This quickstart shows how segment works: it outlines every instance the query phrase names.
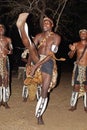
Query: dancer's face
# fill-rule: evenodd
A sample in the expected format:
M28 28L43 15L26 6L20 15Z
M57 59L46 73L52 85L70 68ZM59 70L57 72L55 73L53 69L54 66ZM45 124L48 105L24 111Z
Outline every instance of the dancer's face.
M79 33L81 40L87 40L87 32L85 31L81 31L83 32L80 32L80 35Z
M47 18L47 17L43 19L43 31L48 31L52 30L53 25L53 21L49 18Z

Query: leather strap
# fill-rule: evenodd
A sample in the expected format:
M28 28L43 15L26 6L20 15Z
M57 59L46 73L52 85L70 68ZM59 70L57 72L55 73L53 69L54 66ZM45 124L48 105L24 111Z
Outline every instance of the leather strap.
M84 49L80 57L77 61L78 63L80 61L84 54L87 48L87 45L85 45Z

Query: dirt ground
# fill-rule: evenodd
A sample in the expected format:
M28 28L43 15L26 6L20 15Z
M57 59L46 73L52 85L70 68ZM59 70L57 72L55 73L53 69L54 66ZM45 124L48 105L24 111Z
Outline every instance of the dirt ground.
M12 93L9 101L10 109L6 109L2 106L1 105L0 112L0 130L87 130L87 113L84 112L83 103L83 102L82 98L79 99L77 107L77 110L73 112L68 111L69 107L69 104L72 90L71 83L71 72L63 72L62 71L59 85L51 92L50 96L50 100L47 108L43 116L45 124L43 125L37 125L37 121L34 115L36 103L37 102L36 100L31 102L28 99L27 103L22 102L22 95L21 97L22 89L22 84L23 86L22 78L20 79L17 78L17 76L13 76L12 79Z

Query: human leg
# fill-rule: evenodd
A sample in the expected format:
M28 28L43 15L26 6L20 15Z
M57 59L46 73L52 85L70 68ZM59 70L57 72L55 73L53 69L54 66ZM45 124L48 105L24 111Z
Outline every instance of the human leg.
M2 104L2 86L0 86L0 107Z
M3 62L2 61L4 60L0 59L0 107L2 105L3 99L3 92L2 79L2 72L3 68L2 70L3 67L3 63L2 65Z
M87 92L84 92L84 111L86 111L87 113Z
M4 105L6 109L10 108L7 102L8 102L9 98L9 92L8 88L4 87L3 88L3 107Z
M25 84L23 87L22 93L23 101L26 102L29 94L28 92L28 88Z
M36 83L32 83L28 85L29 93L29 99L30 101L34 101L36 99L36 95L37 85Z
M70 102L71 108L68 110L72 111L76 110L76 105L78 97L78 92L73 91L72 94Z
M36 93L37 101L40 99L42 86L40 84L39 86L38 84Z
M10 108L7 102L8 102L9 98L10 98L10 94L9 81L9 75L7 71L6 72L4 76L2 76L2 89L3 87L2 93L3 91L2 95L3 101L3 105L6 109Z
M42 84L41 95L37 103L36 107L35 116L36 116L38 120L38 124L44 124L42 116L44 112L46 109L48 101L48 89L50 84L51 78L51 76L50 75L43 72L42 75L42 82L43 80Z
M39 61L39 56L36 48L34 44L34 42L32 42L28 34L28 24L26 22L27 16L28 18L29 13L21 13L19 16L17 21L16 24L18 28L20 36L21 36L24 46L29 49L29 52L31 56L33 62L36 63Z

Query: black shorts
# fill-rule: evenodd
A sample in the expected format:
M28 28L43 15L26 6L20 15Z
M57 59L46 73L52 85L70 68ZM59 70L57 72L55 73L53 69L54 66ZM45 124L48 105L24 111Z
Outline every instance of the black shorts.
M41 68L41 72L44 72L50 75L52 75L53 71L53 68L54 64L53 60L49 59L51 60L49 60L46 62L42 64Z

